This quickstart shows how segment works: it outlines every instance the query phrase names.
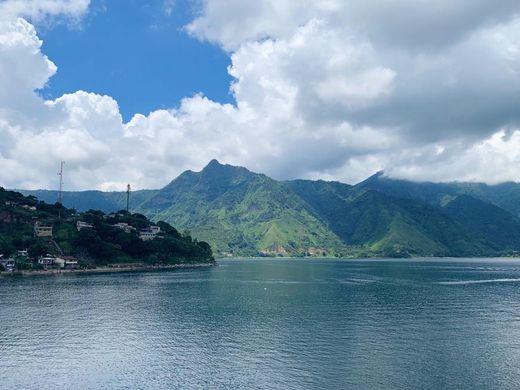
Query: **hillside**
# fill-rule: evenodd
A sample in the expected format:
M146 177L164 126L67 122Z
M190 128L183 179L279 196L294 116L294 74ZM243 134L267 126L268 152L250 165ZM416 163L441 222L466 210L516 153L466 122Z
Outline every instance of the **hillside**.
M221 164L214 160L200 172L187 171L138 207L138 211L148 215L151 219L168 221L182 228L189 229L193 235L209 242L216 251L222 254L231 253L237 255L306 255L309 251L319 250L328 255L341 254L345 244L308 210L304 202L281 183L260 174L253 173L244 168Z
M139 206L138 211L149 216L152 220L161 219L190 230L196 236L208 241L218 253L238 255L306 255L381 256L450 256L485 255L497 253L496 248L475 232L467 229L437 208L412 200L400 199L378 192L361 189L337 182L311 181L278 182L264 175L251 172L244 168L221 164L214 160L200 172L187 171Z
M41 266L40 258L47 255L75 257L85 266L97 266L118 263L136 262L150 264L209 263L214 261L210 247L206 242L194 240L187 234L181 234L170 225L164 222L153 223L144 216L123 211L109 214L93 210L78 214L73 210L66 208L59 204L51 205L31 197L27 197L17 192L7 191L0 187L0 254L6 258L23 252L24 260L18 263L28 268Z
M505 210L493 205L467 195L460 195L443 206L442 210L448 215L461 224L465 226L471 231L480 236L498 250L520 250L520 220Z
M468 195L487 203L490 203L507 211L515 216L520 216L520 184L510 182L493 185L488 185L484 183L451 182L447 183L417 182L390 178L385 176L383 172L379 172L360 183L355 186L360 189L369 189L374 190L397 197L412 199L438 206L441 206L459 195Z
M411 255L446 256L483 255L492 253L484 241L465 229L462 225L455 222L435 208L427 205L423 205L413 201L391 197L375 191L358 190L357 188L338 183L316 182L299 180L287 183L291 188L308 203L319 217L347 244L364 247L368 254L381 254L387 256L407 256Z

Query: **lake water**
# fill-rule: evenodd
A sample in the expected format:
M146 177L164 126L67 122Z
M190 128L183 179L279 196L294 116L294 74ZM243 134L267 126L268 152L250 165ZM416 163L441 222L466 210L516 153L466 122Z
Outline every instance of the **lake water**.
M195 388L249 389L253 388L304 389L326 388L337 389L520 389L520 260L489 259L485 260L383 260L379 261L295 260L272 260L222 261L215 268L156 273L137 273L0 279L0 389L98 389Z

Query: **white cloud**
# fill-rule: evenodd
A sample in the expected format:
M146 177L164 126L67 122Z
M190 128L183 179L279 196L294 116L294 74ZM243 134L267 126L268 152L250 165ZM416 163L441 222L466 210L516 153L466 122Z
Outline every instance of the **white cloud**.
M232 61L228 72L235 78L230 88L236 100L236 105L215 103L201 94L183 99L177 109L155 111L146 116L138 113L127 123L123 123L117 103L112 97L79 91L48 102L35 94L58 69L44 54L33 26L19 16L42 21L48 16L80 19L88 7L88 1L9 1L0 3L0 62L0 166L0 184L10 187L55 187L58 162L65 159L67 188L123 189L128 182L135 188L161 187L185 169L201 169L212 157L284 179L305 177L357 181L382 168L394 176L426 180L482 180L492 182L520 179L515 166L520 159L519 103L520 99L520 22L518 2L505 0L499 4L485 0L439 1L394 0L381 2L355 0L297 1L261 1L215 0L204 2L200 15L187 28L192 35L215 42L229 52Z
M0 19L10 19L18 17L30 18L33 21L39 22L50 17L64 16L70 19L78 20L84 15L90 3L90 0L2 0L0 3Z

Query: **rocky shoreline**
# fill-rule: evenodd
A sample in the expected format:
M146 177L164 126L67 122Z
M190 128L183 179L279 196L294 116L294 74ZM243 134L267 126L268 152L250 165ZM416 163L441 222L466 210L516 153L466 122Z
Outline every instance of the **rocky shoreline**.
M75 274L99 274L108 273L131 272L146 272L163 271L179 269L194 268L204 268L216 266L218 264L216 263L201 263L185 264L163 265L150 265L144 266L140 265L119 267L115 266L100 267L89 269L72 269L70 270L58 269L17 271L13 272L0 272L0 277L14 277L19 276L19 277L42 276L53 276Z

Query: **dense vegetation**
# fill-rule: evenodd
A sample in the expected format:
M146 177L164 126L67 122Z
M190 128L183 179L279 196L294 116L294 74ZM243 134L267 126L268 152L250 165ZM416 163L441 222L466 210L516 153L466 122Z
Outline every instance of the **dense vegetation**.
M0 187L0 253L6 257L27 249L29 256L34 262L38 257L48 254L73 256L80 260L83 265L96 266L117 263L137 262L147 264L165 264L213 262L212 250L206 242L194 240L187 232L182 234L166 222L159 222L154 224L143 215L128 213L124 211L108 214L99 211L91 210L81 213L58 204L51 205L13 191L7 191ZM53 237L35 237L33 225L37 222L53 226ZM160 227L160 231L155 238L144 241L139 236L139 232L148 230L152 225ZM77 221L88 223L92 226L78 230ZM129 225L126 231L114 225L121 223Z
M190 230L198 236L202 237L221 253L231 253L235 255L306 255L309 248L322 248L327 255L334 255L342 251L345 244L308 210L304 202L288 190L284 184L259 174L254 174L244 168L220 165L215 159L201 172L197 173L189 171L184 173L163 189L139 206L138 210L156 220L160 219L171 221Z
M219 255L245 256L249 255L376 256L470 256L515 255L520 251L520 184L508 183L492 186L476 183L419 183L389 179L380 173L354 186L333 182L300 180L285 182L276 181L264 175L253 173L244 168L221 164L214 160L200 172L186 171L162 189L141 191L132 194L132 209L155 221L162 220L184 229L209 242ZM80 199L83 207L89 207L89 200L109 211L124 207L124 193L102 193L93 191L66 194L65 203L70 204ZM30 192L41 197L41 192Z
M403 257L410 256L454 256L489 255L495 253L480 238L473 235L462 226L435 208L409 200L391 197L375 191L364 191L338 183L302 181L294 181L287 184L312 207L315 212L345 243L362 248L360 253L369 256L375 255Z
M461 195L466 195L484 202L492 204L505 210L516 217L520 216L520 183L507 182L494 185L489 185L482 183L475 183L453 182L447 183L415 182L390 178L385 176L383 172L379 172L355 186L360 189L369 189L374 190L397 197L411 199L437 206L443 206L448 202Z

